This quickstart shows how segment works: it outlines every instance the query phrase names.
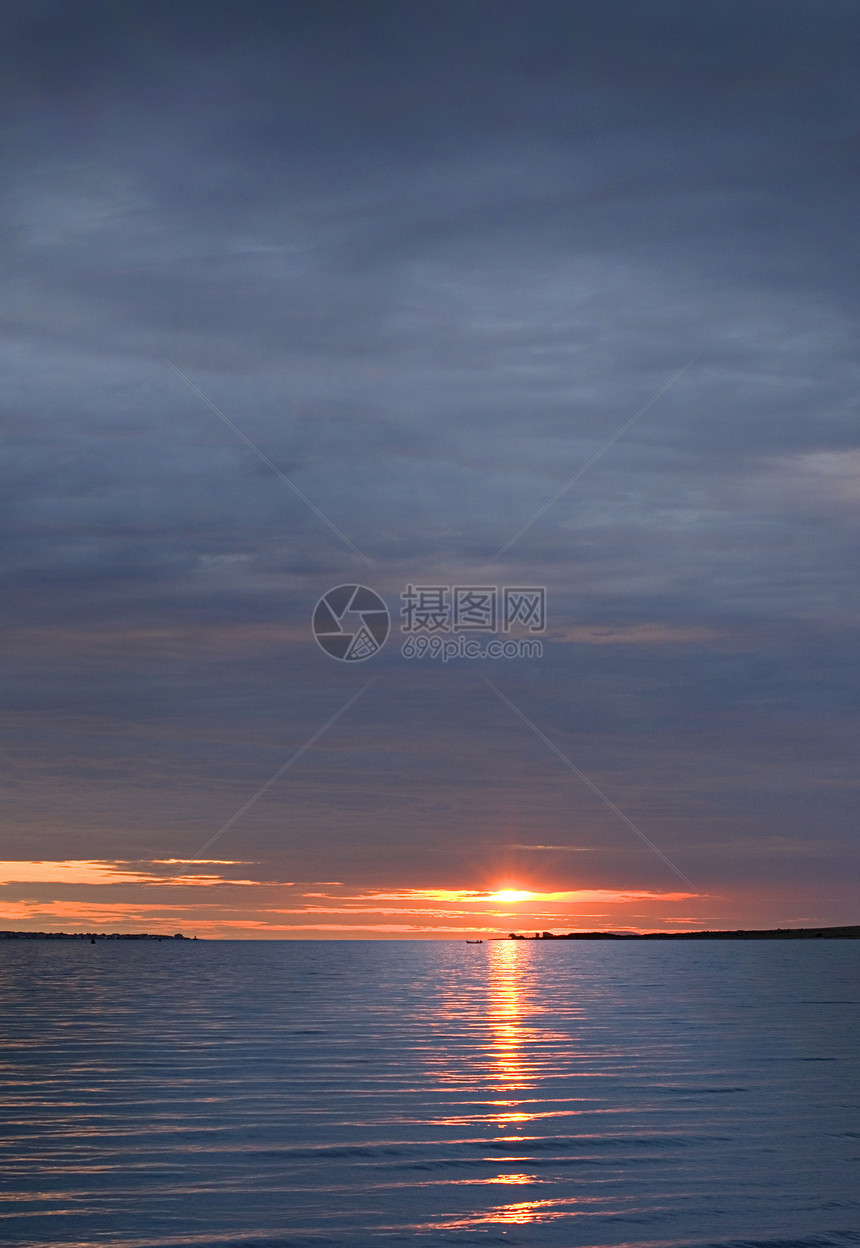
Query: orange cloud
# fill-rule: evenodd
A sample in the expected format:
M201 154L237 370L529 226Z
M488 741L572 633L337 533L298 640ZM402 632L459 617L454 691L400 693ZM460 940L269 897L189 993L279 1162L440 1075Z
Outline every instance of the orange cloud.
M295 933L310 937L327 935L453 937L480 931L488 935L506 935L511 930L569 930L596 919L601 927L645 919L650 929L680 922L663 916L680 908L674 903L683 902L688 915L702 895L693 892L597 888L545 890L526 881L502 877L492 889L395 887L388 889L324 882L303 883L230 879L219 873L193 874L190 867L239 866L239 860L77 860L14 860L0 863L0 895L9 898L0 913L7 926L17 925L56 930L111 926L116 930L182 930L186 933L246 932L249 937ZM153 888L173 885L179 891L168 893L169 905L153 901ZM51 885L73 895L68 901L50 895ZM181 866L190 868L174 879L169 871ZM648 914L631 914L634 909L648 910Z
M182 858L169 858L167 859L156 859L146 860L154 864L165 865L256 865L250 860L225 860L196 858L192 859Z
M329 907L310 905L293 908L279 908L267 907L264 913L289 915L312 914L338 914L409 915L450 918L474 918L473 912L461 910L438 910L427 908L409 907L359 906L349 905Z
M0 918L17 920L44 917L58 918L68 922L86 921L107 922L122 920L136 921L143 916L156 917L166 911L188 913L188 907L176 905L163 905L151 906L129 903L92 903L69 901L49 901L43 902L27 899L19 901L4 902L0 908Z
M171 883L184 886L205 886L228 885L259 886L264 882L250 879L236 879L214 874L195 874L171 875L167 873L141 869L140 861L116 860L0 860L0 885L36 883L97 886L119 884L149 885ZM165 860L152 860L153 865L245 865L231 860L204 860L169 859ZM266 883L287 887L292 885L271 881Z
M581 902L622 903L641 900L676 901L698 898L700 894L693 892L667 892L644 890L583 889L551 892L524 890L509 888L493 891L442 889L413 889L407 888L391 892L377 892L371 891L342 895L328 893L308 892L302 896L345 902L361 902L367 904L377 901L429 902L450 901L466 904L478 904L502 901L513 902L525 901L573 904Z
M94 860L71 860L63 861L40 860L36 861L0 861L0 884L21 883L101 884L130 883L148 883L152 878L152 874L126 869L119 863Z
M409 934L446 935L462 936L473 929L462 927L428 927L417 924L361 923L270 924L257 920L224 920L216 924L220 927L246 929L258 931L289 931L311 933L318 931L358 932L362 931L388 933L392 932Z

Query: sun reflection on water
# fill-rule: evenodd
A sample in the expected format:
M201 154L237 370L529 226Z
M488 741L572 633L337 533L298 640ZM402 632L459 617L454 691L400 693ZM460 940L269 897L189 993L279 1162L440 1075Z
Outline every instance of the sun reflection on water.
M444 1126L457 1132L456 1142L468 1148L483 1144L482 1173L456 1180L455 1186L494 1193L499 1203L477 1201L472 1210L448 1221L432 1223L438 1229L518 1226L579 1215L581 1201L568 1198L547 1198L548 1179L539 1167L546 1164L546 1122L572 1113L570 1097L558 1100L559 1043L563 1041L565 1061L571 1060L570 1034L557 1029L559 1009L568 1018L578 1009L569 997L549 1007L545 983L534 964L535 950L520 943L501 940L486 944L466 981L453 975L441 1009L434 1013L438 1042L429 1051L434 1077L454 1093L449 1107L460 1111L444 1115ZM451 1045L461 1027L469 1043ZM540 1149L540 1163L534 1153Z
M527 994L524 979L524 956L518 945L497 942L488 950L489 994L487 1018L491 1031L491 1068L497 1082L497 1090L505 1095L493 1101L496 1125L499 1132L494 1138L499 1144L520 1140L519 1132L534 1120L534 1115L524 1108L524 1093L535 1087L535 1076L527 1053L533 1030L526 1024ZM494 1207L491 1212L492 1220L502 1224L525 1224L533 1221L538 1202L518 1201ZM522 1171L498 1174L492 1182L509 1186L521 1186L536 1182L536 1176Z
M519 1091L527 1083L527 1069L524 1051L525 1034L522 971L518 945L498 942L490 949L488 959L490 997L488 1005L488 1018L493 1036L493 1064L503 1092Z
M537 1176L520 1172L519 1173L501 1174L485 1181L490 1183L506 1185L519 1185L538 1182Z

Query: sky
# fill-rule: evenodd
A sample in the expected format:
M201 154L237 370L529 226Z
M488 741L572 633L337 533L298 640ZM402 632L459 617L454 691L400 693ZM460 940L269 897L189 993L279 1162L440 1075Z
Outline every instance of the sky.
M0 15L2 118L2 421L0 927L14 930L174 932L217 938L457 938L540 930L685 930L858 922L858 531L860 492L857 319L860 10L852 0L761 0L703 5L662 0L367 0L110 0L8 0ZM319 600L344 584L382 598L367 658L333 657L311 627ZM330 624L349 645L369 620L347 592Z

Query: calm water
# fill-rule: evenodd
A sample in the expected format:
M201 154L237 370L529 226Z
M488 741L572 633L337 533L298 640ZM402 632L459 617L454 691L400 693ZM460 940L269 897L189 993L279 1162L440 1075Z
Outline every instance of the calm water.
M858 943L821 941L798 944L733 942L686 945L391 943L300 943L0 944L3 1241L23 1245L335 1245L351 1248L383 1243L633 1246L743 1245L758 1248L860 1244L860 1081L858 1077Z

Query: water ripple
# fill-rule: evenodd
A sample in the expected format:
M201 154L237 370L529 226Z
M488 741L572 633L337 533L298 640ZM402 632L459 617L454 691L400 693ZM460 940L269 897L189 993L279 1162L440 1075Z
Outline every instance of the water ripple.
M858 951L850 942L762 947L734 941L705 946L629 946L386 942L15 944L5 946L0 974L0 1081L2 1100L0 1238L30 1248L166 1248L172 1245L365 1248L379 1242L492 1243L589 1248L828 1248L860 1243L860 1202L856 1197L858 1090L855 1018Z

